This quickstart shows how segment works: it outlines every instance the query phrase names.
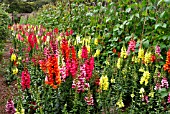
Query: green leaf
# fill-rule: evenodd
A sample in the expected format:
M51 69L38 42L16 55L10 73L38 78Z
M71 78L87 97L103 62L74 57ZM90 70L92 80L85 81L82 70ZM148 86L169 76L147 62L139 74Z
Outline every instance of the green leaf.
M129 13L131 10L131 8L127 8L125 12Z
M136 13L135 16L139 18L139 13Z
M149 40L147 40L143 42L144 47L149 47Z
M161 26L164 28L168 27L167 26L167 24L165 23Z
M162 26L162 23L157 23L159 24L155 24L155 30L160 26Z
M167 96L168 94L168 92L161 92L161 97L163 98Z
M159 3L158 1L157 6L161 5L159 4L164 0L159 0Z
M167 3L170 3L170 0L163 0Z
M165 11L160 14L160 18L162 18L164 16L165 12Z
M163 89L158 90L159 93L166 92L166 88L161 88Z
M106 19L106 23L110 21L112 19L110 17Z

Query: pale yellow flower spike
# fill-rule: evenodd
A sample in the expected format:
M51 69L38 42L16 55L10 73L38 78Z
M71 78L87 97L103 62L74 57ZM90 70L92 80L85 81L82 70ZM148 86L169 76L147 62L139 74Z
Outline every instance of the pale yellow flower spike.
M119 70L121 67L121 58L118 58L117 67Z
M95 55L94 53L94 57L98 57L100 55L100 51L101 50L97 49Z
M144 49L143 48L139 48L138 55L138 62L141 62L139 61L144 59Z
M124 104L122 98L119 98L119 99L116 104L116 106L117 104L119 108L125 107L124 106Z
M121 49L121 52L120 57L122 58L126 58L127 56L126 49L124 45Z
M78 58L81 59L81 55L82 51L83 50L79 49L78 54Z
M95 38L94 43L96 45L98 45L98 40L99 39Z

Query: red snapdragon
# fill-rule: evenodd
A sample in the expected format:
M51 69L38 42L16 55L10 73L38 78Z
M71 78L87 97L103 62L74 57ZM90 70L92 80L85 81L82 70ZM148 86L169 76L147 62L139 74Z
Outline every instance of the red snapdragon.
M84 59L87 59L88 57L88 51L86 46L83 46L82 51L81 57Z
M27 69L26 68L23 72L22 70L21 81L22 90L29 89L30 87L30 75Z

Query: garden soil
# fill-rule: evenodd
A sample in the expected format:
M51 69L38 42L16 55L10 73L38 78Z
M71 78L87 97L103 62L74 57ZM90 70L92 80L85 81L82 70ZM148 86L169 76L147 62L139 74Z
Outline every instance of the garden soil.
M8 99L12 99L13 97L13 96L17 95L17 92L16 81L12 82L9 86L6 82L5 78L6 70L8 67L10 60L10 48L12 48L12 43L8 42L5 43L3 58L2 56L2 60L0 60L0 114L6 114L5 110L5 106L7 102Z

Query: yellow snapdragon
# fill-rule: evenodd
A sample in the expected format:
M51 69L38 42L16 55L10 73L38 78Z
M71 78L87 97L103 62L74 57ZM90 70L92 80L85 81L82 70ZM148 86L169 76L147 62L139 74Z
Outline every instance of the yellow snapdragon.
M11 61L16 61L16 55L13 53L11 56Z
M132 92L131 97L132 98L136 97L135 96Z
M119 98L119 99L116 104L116 106L117 104L119 108L125 107L124 106L124 104L122 98Z
M154 93L155 92L151 91L148 96L153 98L154 97Z
M90 53L91 50L89 45L86 46L89 53Z
M94 53L94 57L98 57L100 55L100 51L101 50L97 49L95 55Z
M127 55L125 46L124 45L121 49L120 57L123 58L127 58Z
M144 72L144 68L142 66L139 70L139 72Z
M16 108L16 112L13 114L25 114L25 110L22 108L19 112Z
M105 77L103 74L100 79L100 89L103 90L108 90L109 86L108 78L106 74Z
M99 39L95 38L94 43L96 45L98 45L98 40Z
M139 48L138 55L138 62L141 62L139 61L144 59L144 49L143 48Z
M80 40L80 36L78 35L77 34L76 39L78 45L81 41Z
M121 67L121 60L122 62L121 58L118 58L117 64L117 68L120 69Z
M148 83L148 81L150 77L150 75L149 71L144 71L142 78L141 76L140 84L143 84L145 81L145 87Z
M111 80L111 83L115 83L115 79L113 77Z
M82 51L83 50L79 49L78 54L78 55L79 60L81 57Z
M13 73L11 74L16 75L18 72L18 68L16 67L12 69L12 70Z
M144 60L145 62L146 67L151 61L151 55L152 57L151 52L147 52L146 51Z
M141 88L139 93L142 94L139 96L143 98L144 97L144 93L145 91L143 87Z

